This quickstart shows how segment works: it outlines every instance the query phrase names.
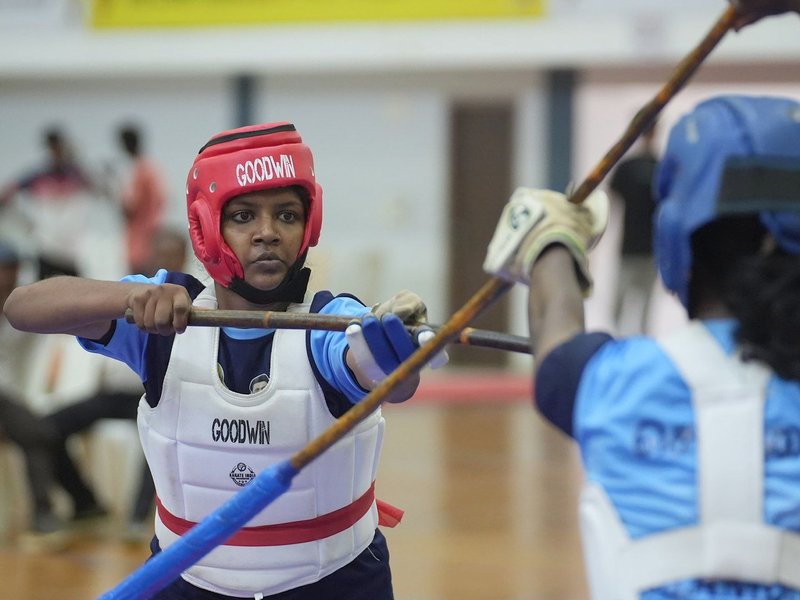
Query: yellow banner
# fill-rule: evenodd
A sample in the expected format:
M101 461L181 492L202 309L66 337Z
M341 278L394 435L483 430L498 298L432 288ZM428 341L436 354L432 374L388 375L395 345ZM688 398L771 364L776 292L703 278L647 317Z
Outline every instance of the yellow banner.
M537 17L543 14L545 0L92 0L92 25L99 28L144 27L172 27L219 26L311 22L360 21L407 21L414 20Z

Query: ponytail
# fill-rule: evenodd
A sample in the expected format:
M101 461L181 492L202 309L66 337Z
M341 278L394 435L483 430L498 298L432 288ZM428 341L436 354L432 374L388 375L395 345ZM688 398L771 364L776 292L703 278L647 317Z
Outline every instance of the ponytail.
M720 218L697 230L692 238L693 270L690 285L690 317L710 297L722 303L737 321L736 339L745 360L757 360L766 364L779 376L785 379L800 380L800 256L788 254L779 248L755 215Z

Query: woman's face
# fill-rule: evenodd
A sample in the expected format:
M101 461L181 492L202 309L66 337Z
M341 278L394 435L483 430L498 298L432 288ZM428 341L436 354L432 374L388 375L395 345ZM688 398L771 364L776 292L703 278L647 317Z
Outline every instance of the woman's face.
M291 266L296 262L303 239L306 221L304 204L296 190L289 188L279 188L270 190L258 191L235 197L224 205L221 221L222 237L242 264L245 282L260 290L266 291L274 289L282 282Z

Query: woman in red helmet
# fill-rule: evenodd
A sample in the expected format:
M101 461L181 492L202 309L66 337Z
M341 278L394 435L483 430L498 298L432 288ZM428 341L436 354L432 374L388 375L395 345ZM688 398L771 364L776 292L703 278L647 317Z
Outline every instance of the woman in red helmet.
M63 277L50 279L20 289L7 301L6 312L14 327L39 332L69 332L87 349L125 362L140 375L146 390L139 407L140 438L156 485L157 507L152 552L168 547L270 465L291 456L326 429L416 349L418 343L408 333L401 319L420 321L425 319L425 306L416 295L405 291L371 310L351 295L306 294L310 271L303 266L308 249L318 242L322 218L322 193L315 179L312 154L291 123L272 123L226 131L212 138L200 151L188 175L187 192L189 229L194 251L214 282L207 286L188 274L160 271L153 277L131 276L117 283ZM374 497L374 484L385 424L379 408L298 475L289 490L155 597L164 598L392 599L393 595L386 543L379 529L379 504ZM343 332L186 327L192 307L325 313L358 316L360 322ZM416 388L418 377L397 391L391 401L407 400ZM121 317L132 308L135 326Z

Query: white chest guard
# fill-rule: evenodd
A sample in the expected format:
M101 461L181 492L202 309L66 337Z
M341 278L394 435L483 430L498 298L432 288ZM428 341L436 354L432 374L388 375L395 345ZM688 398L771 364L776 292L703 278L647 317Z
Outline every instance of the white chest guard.
M636 600L644 590L687 579L712 579L783 585L800 589L800 535L766 524L763 519L764 477L764 405L770 372L762 366L741 361L737 356L727 356L701 322L694 322L660 342L691 390L696 421L699 521L695 526L655 534L635 540L630 538L606 492L597 484L585 483L580 502L580 522L590 589L594 600Z
M140 403L138 420L141 440L156 486L159 504L155 530L162 548L170 546L185 532L178 525L197 522L235 495L246 483L265 468L290 457L335 422L309 363L303 330L278 330L274 339L269 382L264 389L248 396L231 391L221 383L217 369L219 328L189 327L184 334L176 336L158 405L152 409L144 400ZM317 581L351 561L371 543L378 520L372 488L378 464L385 424L379 408L296 476L289 490L261 512L236 536L211 552L181 575L190 583L215 592L233 596L272 594ZM306 541L274 534L308 519L313 539ZM193 305L216 308L213 292L204 291ZM336 526L348 510L350 515L345 529ZM308 305L294 305L290 310L308 311Z

